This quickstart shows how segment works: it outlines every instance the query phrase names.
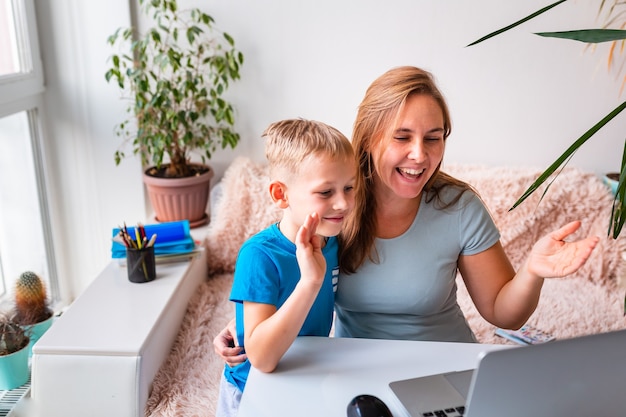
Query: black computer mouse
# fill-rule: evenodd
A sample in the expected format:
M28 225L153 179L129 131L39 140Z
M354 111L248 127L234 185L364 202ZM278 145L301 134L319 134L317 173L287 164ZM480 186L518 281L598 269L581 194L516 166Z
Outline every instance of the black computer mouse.
M384 402L377 397L372 395L365 394L359 395L353 398L348 405L347 410L347 417L393 417L392 413Z

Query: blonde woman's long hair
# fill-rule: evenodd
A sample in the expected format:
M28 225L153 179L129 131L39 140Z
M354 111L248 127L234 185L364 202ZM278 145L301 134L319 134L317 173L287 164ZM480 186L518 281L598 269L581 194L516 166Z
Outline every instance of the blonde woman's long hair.
M340 257L341 270L345 273L354 273L367 260L378 262L374 244L376 236L377 225L375 213L376 209L376 201L373 192L373 185L376 165L370 151L384 141L390 141L397 116L411 94L421 94L430 96L437 102L442 111L444 123L444 141L451 132L451 120L448 107L442 94L437 87L431 74L417 67L404 66L391 69L379 77L369 86L363 99L359 106L357 115L353 128L352 143L357 161L359 172L356 185L356 206L348 221L341 238L342 242ZM447 185L457 185L461 191L453 201L444 202L438 207L445 208L455 203L463 191L470 187L466 184L443 173L439 166L424 188L428 201L439 197L439 190Z

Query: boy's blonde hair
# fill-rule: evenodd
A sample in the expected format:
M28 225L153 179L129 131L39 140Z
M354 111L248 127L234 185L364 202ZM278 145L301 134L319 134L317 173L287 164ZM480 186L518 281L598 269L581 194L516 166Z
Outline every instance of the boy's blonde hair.
M262 135L266 138L265 152L269 165L271 179L275 178L282 173L297 175L301 164L305 159L311 156L320 157L328 157L332 160L342 160L353 161L354 153L350 141L337 129L322 122L303 119L289 119L276 122L269 125Z

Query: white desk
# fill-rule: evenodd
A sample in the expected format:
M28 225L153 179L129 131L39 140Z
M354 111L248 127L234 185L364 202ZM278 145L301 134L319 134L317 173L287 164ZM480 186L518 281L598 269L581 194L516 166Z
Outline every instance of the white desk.
M490 345L455 343L402 341L312 337L299 337L282 359L276 371L267 375L252 368L242 400L238 417L269 417L295 415L302 417L345 417L347 406L351 399L360 394L375 395L385 402L395 417L408 416L387 385L391 381L447 371L473 368L477 366L479 354L484 351L506 347L502 345Z
M28 416L63 417L82 417L143 416L153 378L170 351L186 309L188 301L199 285L208 276L205 252L201 251L190 261L157 265L157 278L152 282L136 284L128 281L126 268L119 266L117 261L112 261L70 307L39 340L33 349L32 368L32 401Z

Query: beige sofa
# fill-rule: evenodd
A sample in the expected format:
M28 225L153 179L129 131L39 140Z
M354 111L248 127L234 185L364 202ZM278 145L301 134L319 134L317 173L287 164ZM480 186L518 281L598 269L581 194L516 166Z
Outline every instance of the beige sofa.
M482 196L502 234L501 241L514 266L519 267L530 247L540 236L571 220L580 219L584 224L577 236L595 234L601 237L600 243L587 264L577 274L564 279L546 281L539 306L528 322L561 338L625 328L626 320L623 315L624 292L619 284L625 273L623 254L626 248L626 237L615 240L606 237L612 196L596 175L573 168L565 169L539 204L540 191L521 206L509 212L509 208L542 170L523 167L516 168L450 165L443 170L471 183ZM200 286L190 303L175 344L167 360L156 375L146 409L146 416L213 416L223 362L213 351L212 339L233 315L232 305L227 301L237 252L242 242L248 237L276 220L281 213L271 205L267 190L267 167L246 158L238 158L230 166L212 196L214 206L205 244L209 269L209 279ZM494 334L494 328L477 314L459 279L459 301L471 326L481 343L511 343Z

